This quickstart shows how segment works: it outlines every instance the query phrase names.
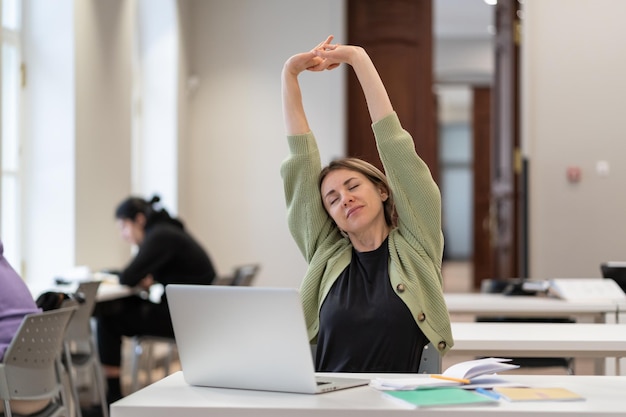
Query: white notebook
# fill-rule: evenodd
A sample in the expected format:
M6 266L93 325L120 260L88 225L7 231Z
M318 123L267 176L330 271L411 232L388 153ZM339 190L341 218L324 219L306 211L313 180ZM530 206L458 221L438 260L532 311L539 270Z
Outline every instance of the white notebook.
M369 379L316 377L299 294L296 289L280 288L169 284L165 288L184 378L190 385L314 394L369 384Z
M550 280L550 284L548 293L557 297L574 302L579 302L603 300L610 302L621 302L626 301L626 295L617 283L613 279L595 278L556 278Z

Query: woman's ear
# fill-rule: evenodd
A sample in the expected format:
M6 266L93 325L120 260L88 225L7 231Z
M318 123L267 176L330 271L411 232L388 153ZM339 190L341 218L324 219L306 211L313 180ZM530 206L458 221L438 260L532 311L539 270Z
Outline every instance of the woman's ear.
M136 216L135 221L134 219L135 223L136 223L142 227L145 227L146 223L146 219L147 221L145 214L141 213L138 213Z
M388 198L389 197L388 192L384 189L383 188L379 188L379 190L381 197L382 201L385 202Z

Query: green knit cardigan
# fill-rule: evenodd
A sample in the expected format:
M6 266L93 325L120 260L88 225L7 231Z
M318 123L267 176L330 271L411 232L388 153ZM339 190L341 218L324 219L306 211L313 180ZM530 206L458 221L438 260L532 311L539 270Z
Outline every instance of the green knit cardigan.
M390 284L409 309L419 327L441 355L447 353L453 344L449 315L443 295L441 268L443 249L443 237L441 223L441 195L428 167L416 152L412 137L402 127L395 112L372 125L380 157L393 194L398 214L398 226L389 233L389 249L390 255L389 274ZM302 282L300 290L309 338L313 342L317 339L319 328L319 310L332 285L351 260L352 246L349 240L343 236L323 206L318 183L321 169L321 159L314 135L310 133L288 136L290 154L281 166L290 232L308 264L308 270Z

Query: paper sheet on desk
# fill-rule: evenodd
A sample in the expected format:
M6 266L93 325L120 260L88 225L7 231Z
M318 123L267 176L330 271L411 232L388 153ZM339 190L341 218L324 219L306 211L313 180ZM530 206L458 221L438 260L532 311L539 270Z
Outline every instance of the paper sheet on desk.
M445 387L446 386L458 386L462 384L452 381L448 381L430 378L429 374L422 377L408 378L376 378L371 380L370 385L371 386L379 390L414 390L420 388Z
M423 388L454 386L460 387L464 389L474 389L479 387L484 388L492 388L497 386L506 387L525 387L525 385L507 380L494 374L495 375L483 375L473 378L470 384L464 384L453 381L448 381L431 378L426 374L422 377L408 378L376 378L371 380L370 386L382 391L393 390L413 390Z
M97 272L93 274L93 278L97 280L99 280L104 284L119 285L119 276L115 274L99 272Z

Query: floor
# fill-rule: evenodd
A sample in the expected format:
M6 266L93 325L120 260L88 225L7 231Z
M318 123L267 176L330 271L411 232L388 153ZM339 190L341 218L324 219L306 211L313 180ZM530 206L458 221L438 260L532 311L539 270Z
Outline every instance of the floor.
M471 264L467 262L458 262L446 261L443 266L444 288L444 292L472 292L472 275ZM151 374L141 373L139 377L140 386L146 385L151 381L155 381L165 376L163 368L159 366L159 357L162 361L166 351L164 346L162 347L157 347L157 367ZM549 368L521 368L509 373L538 374L566 374L565 368L557 367ZM580 358L575 361L575 374L590 375L595 372L592 359ZM460 354L456 354L453 350L442 359L442 369L445 369L453 364L474 358ZM131 393L129 372L125 371L122 380L124 393ZM451 316L452 321L466 321L473 320L472 316L455 315ZM130 356L130 344L125 342L124 346L125 352L125 363L131 363L128 359ZM180 370L180 366L179 362L175 360L170 366L170 372L174 372Z

